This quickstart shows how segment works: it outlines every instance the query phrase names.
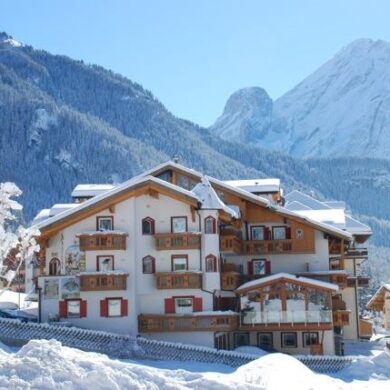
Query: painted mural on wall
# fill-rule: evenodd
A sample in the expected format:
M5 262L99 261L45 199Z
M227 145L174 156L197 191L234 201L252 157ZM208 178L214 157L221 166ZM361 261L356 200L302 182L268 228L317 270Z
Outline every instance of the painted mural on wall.
M61 295L62 299L71 299L80 298L80 278L76 276L71 277L62 278L61 281Z
M59 297L59 279L46 279L44 282L44 298L47 299L58 299Z
M65 273L69 275L73 275L77 274L86 270L86 256L84 251L80 251L80 249L78 245L75 244L68 247L65 252Z

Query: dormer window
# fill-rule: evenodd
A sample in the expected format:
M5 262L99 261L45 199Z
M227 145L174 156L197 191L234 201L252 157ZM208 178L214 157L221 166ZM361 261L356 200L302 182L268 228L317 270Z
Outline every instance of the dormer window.
M98 217L97 218L97 230L100 231L110 231L114 230L114 224L113 217L111 216L100 216Z
M150 218L151 217L147 217L142 220L142 234L145 235L153 235L155 232L155 223L154 219Z
M209 215L206 219L205 217L205 234L216 234L216 220L214 217L210 216Z

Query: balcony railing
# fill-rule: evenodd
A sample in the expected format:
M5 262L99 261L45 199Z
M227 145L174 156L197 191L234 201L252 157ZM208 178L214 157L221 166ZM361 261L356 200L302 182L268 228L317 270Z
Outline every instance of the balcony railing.
M254 311L242 312L241 319L241 324L246 325L252 325L289 324L317 324L332 323L332 312L329 310L304 311L292 310L290 311Z
M241 240L234 235L226 235L220 237L220 251L223 252L227 252L231 253L240 254L241 252L242 247Z
M201 313L190 315L138 315L138 324L139 332L149 333L156 332L167 332L190 331L222 331L220 332L236 330L238 327L238 315L231 314L231 315L218 314L212 315L213 314L203 315Z
M222 272L221 275L221 286L222 290L229 290L231 291L236 289L242 284L241 281L241 275L234 271L230 271L232 272Z
M333 312L333 325L336 326L340 327L344 326L349 325L349 319L350 311L346 310L337 310Z
M346 304L344 300L340 299L332 299L332 307L333 311L342 310L346 310Z
M104 273L100 274L80 274L80 291L98 291L121 290L127 290L127 274L111 274Z
M157 250L173 250L180 249L178 250L189 249L200 249L200 237L199 233L163 233L154 235Z
M242 241L243 246L242 251L246 254L256 255L257 254L277 253L281 253L292 252L293 250L292 240L264 240L260 241Z
M157 289L198 289L202 288L202 274L193 272L172 272L168 273L156 273L156 285Z
M347 286L350 287L355 287L356 284L357 286L358 287L368 287L369 285L370 277L364 276L357 276L355 277L348 277L347 282Z
M81 251L106 250L126 250L126 241L127 235L125 234L112 233L102 232L95 232L97 233L85 234L79 234L80 246Z

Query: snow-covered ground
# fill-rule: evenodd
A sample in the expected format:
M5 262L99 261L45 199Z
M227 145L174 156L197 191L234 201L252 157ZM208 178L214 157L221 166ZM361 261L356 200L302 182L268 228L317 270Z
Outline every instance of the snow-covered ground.
M237 369L225 366L191 362L157 361L146 361L138 362L113 360L102 354L84 352L76 349L64 347L57 341L33 340L19 350L0 345L0 388L13 389L163 389L210 389L219 390L228 389L301 390L360 390L364 389L381 390L390 390L390 354L383 349L384 341L361 343L347 346L356 353L363 354L363 358L354 363L344 370L332 376L316 374L293 357L277 353L265 355Z

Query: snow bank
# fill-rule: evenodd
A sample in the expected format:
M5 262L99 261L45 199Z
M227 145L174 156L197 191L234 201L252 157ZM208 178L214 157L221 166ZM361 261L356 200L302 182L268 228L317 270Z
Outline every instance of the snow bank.
M267 354L267 352L260 348L252 346L240 346L242 347L238 347L233 351L246 354L254 355L258 357L263 356Z

